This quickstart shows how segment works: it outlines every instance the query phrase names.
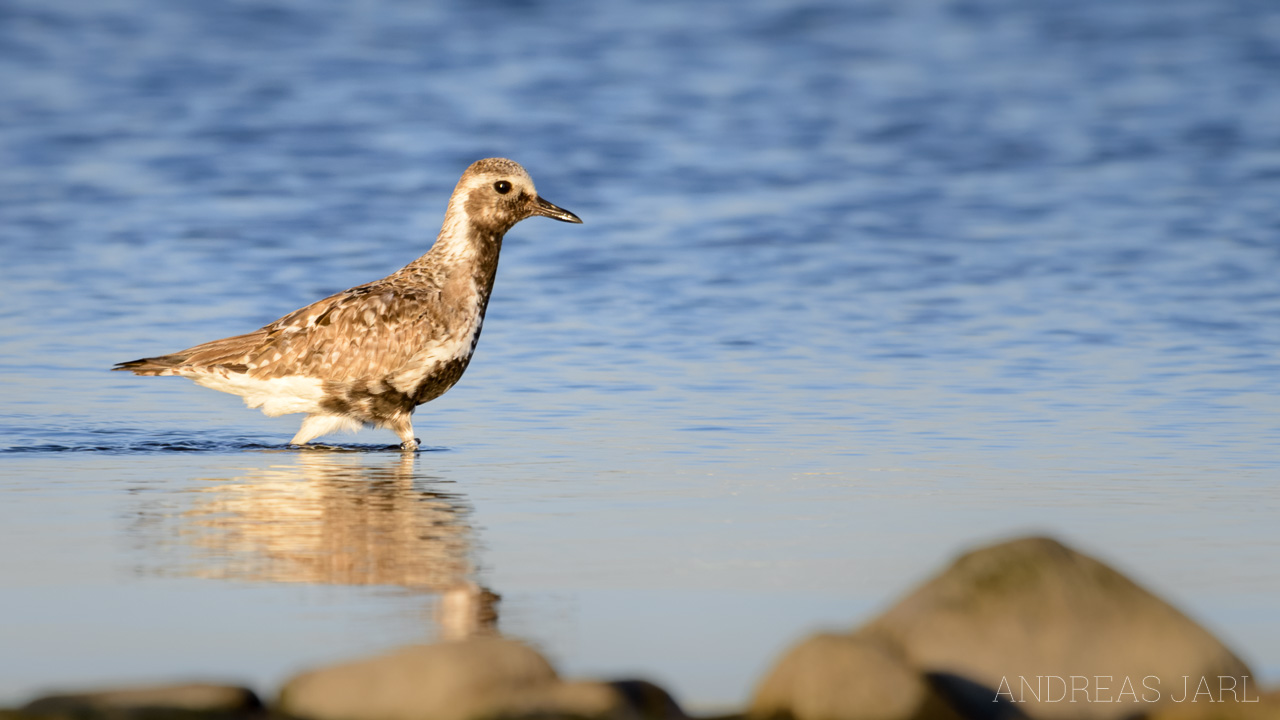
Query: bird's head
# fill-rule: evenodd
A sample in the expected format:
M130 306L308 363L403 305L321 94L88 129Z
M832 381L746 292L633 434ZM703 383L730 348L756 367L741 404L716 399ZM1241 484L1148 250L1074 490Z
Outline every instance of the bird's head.
M475 227L504 233L521 220L539 215L570 223L582 223L576 215L539 197L532 180L524 168L514 161L502 158L487 158L473 163L463 174L455 190L451 206L456 203L459 207L450 210L461 210L469 223Z

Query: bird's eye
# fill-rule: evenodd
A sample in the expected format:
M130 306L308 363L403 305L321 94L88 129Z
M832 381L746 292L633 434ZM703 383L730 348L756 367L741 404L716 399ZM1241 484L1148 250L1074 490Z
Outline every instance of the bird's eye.
M504 195L510 192L513 187L509 181L501 180L494 183L494 189L500 194Z

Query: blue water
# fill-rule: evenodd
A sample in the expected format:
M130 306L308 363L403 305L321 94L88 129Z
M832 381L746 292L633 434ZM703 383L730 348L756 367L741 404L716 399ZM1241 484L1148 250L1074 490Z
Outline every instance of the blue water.
M737 705L777 653L804 632L862 622L965 547L1024 532L1050 533L1123 569L1217 632L1270 683L1280 680L1280 456L1280 7L1265 1L558 3L7 1L0 5L0 652L0 701L15 702L45 688L184 678L234 679L266 691L304 667L449 635L445 596L497 592L497 628L538 645L570 677L651 677L694 709ZM299 418L269 418L186 381L107 374L111 364L253 329L322 296L387 274L428 248L460 170L480 156L510 156L528 168L544 197L583 216L582 227L531 219L509 233L483 339L463 382L414 418L425 452L403 460L385 430L329 439L346 452L285 450Z

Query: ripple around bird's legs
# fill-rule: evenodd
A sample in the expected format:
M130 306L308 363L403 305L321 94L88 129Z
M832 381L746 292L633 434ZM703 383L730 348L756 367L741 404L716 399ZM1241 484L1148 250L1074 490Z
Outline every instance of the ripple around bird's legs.
M311 444L303 446L284 444L271 444L247 439L215 440L165 439L110 443L78 443L74 444L52 443L13 446L0 449L0 454L100 453L116 455L182 453L218 453L251 451L256 452L291 453L343 453L354 454L401 453L406 452L398 445L366 444ZM445 452L450 448L419 446L415 452Z

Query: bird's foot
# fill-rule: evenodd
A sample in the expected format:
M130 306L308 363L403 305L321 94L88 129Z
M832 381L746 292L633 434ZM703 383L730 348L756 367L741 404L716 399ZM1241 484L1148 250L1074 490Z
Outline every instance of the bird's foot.
M399 448L403 451L413 452L418 450L420 446L420 440L414 437L413 439L402 442Z

